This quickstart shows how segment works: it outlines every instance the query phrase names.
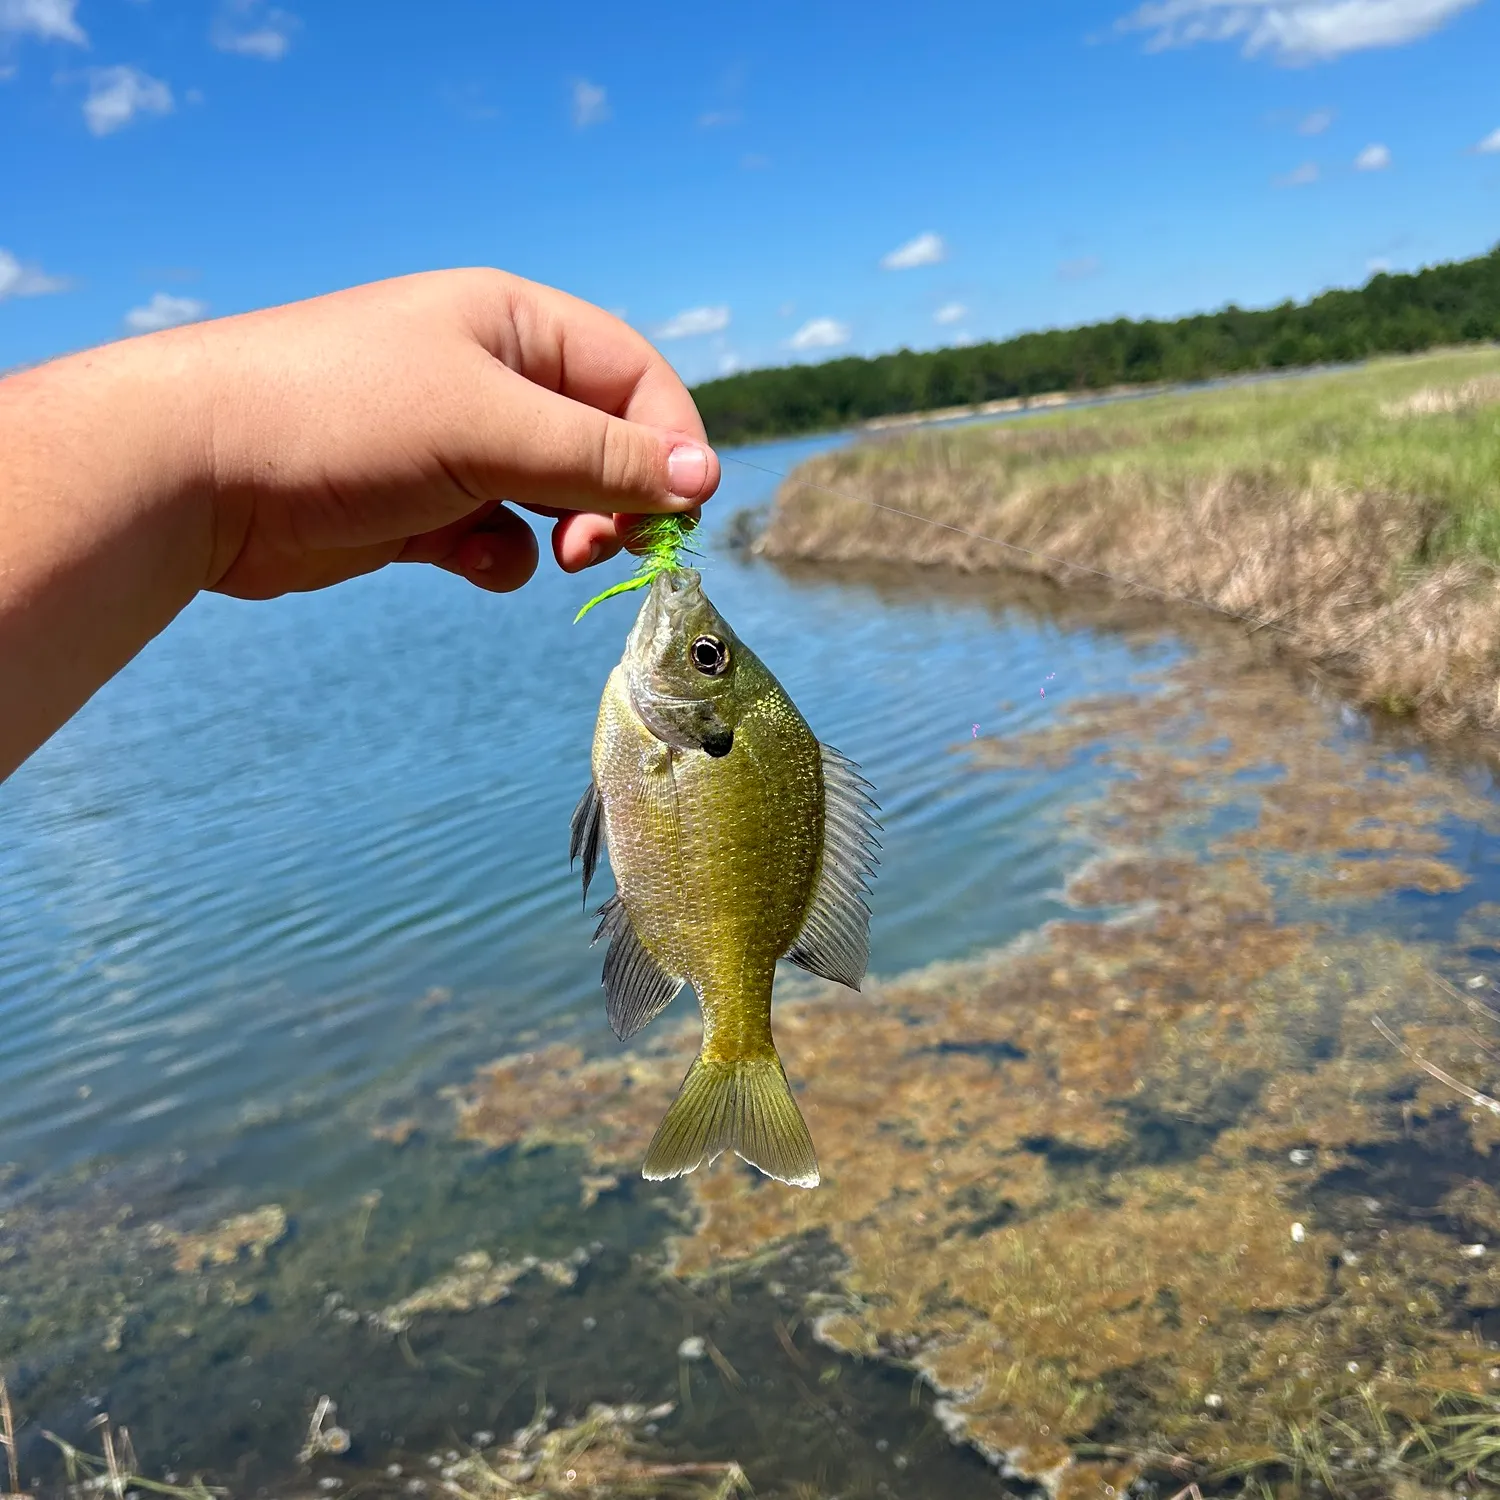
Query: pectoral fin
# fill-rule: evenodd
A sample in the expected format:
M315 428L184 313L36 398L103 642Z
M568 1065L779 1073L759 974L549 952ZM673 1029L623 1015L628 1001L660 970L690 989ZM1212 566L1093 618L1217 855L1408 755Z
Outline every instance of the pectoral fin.
M827 745L821 745L825 800L825 833L817 885L796 941L785 957L810 972L858 990L868 965L870 911L864 899L877 862L873 850L879 848L871 783L861 776L855 763Z
M617 894L600 909L601 919L594 941L608 935L610 943L602 970L608 1020L619 1039L624 1040L635 1034L663 1011L682 987L684 979L667 974L660 964L649 954L636 933L626 908Z
M601 802L592 777L573 813L570 828L570 867L582 854L583 862L583 900L586 908L588 890L596 867L601 837Z

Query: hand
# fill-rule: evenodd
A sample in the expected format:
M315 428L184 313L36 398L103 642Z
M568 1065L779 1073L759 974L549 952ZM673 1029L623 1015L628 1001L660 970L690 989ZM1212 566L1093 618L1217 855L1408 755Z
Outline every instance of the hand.
M716 487L720 472L689 394L651 345L616 319L578 300L495 271L471 270L407 277L276 309L123 341L0 379L0 706L1 780L206 587L250 599L321 587L403 560L432 562L496 592L519 587L536 568L536 539L507 500L554 518L552 550L569 571L616 553L633 514L694 510Z
M325 586L400 561L432 562L495 592L516 589L533 575L538 551L531 528L504 501L555 519L551 544L559 565L572 572L618 553L634 514L693 510L716 489L720 471L689 393L656 349L622 322L585 302L498 271L464 270L411 276L156 337L192 343L210 404L205 425L215 535L204 587L254 599Z

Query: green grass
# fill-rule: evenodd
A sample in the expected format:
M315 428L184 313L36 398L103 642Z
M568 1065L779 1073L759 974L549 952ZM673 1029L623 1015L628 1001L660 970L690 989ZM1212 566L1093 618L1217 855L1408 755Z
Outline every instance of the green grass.
M1357 368L1144 397L994 423L913 428L819 456L801 466L784 487L758 549L767 556L829 562L892 560L971 571L1018 567L1070 585L1100 586L1106 574L1127 591L1170 597L1267 627L1293 653L1336 674L1360 702L1418 718L1434 735L1500 730L1500 438L1500 349L1488 347L1373 362Z
M1465 554L1500 562L1500 350L1486 349L1376 362L1356 370L1248 384L1221 390L1151 397L942 434L956 464L982 460L995 481L1052 488L1100 477L1145 478L1162 494L1227 471L1254 475L1285 491L1336 490L1423 498L1443 513L1428 557ZM1487 400L1456 411L1393 415L1389 409L1425 391L1453 390L1486 378L1496 383ZM868 447L868 461L874 466L900 465L934 435L930 429Z

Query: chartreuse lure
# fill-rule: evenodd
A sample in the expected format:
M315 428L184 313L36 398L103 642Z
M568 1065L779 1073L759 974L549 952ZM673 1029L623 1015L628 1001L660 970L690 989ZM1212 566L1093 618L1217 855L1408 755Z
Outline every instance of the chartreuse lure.
M639 559L637 569L631 577L606 589L589 600L579 611L574 620L575 625L599 603L624 593L649 587L659 573L681 567L683 555L697 555L687 540L695 524L678 515L661 515L648 518L636 527L635 536Z
M680 523L668 522L652 541L635 576L589 603L640 587L648 590L620 661L605 685L594 739L591 781L573 816L570 854L582 858L585 899L602 843L607 849L618 892L604 905L595 938L609 938L602 976L608 1017L621 1040L634 1034L662 1012L687 982L696 990L704 1023L701 1049L647 1151L642 1173L651 1180L677 1177L731 1149L774 1179L807 1188L820 1181L813 1145L778 1055L770 1021L776 962L783 956L814 973L858 989L868 964L868 882L876 862L873 789L850 760L817 740L782 686L707 600L698 571L681 564L684 538Z

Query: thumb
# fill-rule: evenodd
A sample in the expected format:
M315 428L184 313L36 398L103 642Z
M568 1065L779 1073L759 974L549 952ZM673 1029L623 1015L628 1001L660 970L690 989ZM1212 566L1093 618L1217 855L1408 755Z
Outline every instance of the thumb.
M474 492L524 503L600 513L680 512L692 509L713 494L720 480L720 463L702 433L671 432L632 422L537 385L499 363L492 365L496 383L488 383L483 418L468 428L471 462L476 470Z

